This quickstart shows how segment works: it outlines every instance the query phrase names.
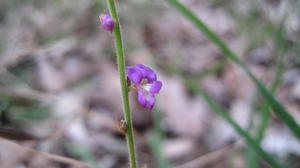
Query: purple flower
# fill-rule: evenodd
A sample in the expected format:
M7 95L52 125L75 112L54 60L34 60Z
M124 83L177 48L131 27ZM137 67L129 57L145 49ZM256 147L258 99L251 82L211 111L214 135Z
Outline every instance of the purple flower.
M101 27L105 30L112 31L114 29L115 23L115 22L111 16L107 14L101 14L99 17L101 25Z
M141 106L149 109L152 110L154 106L155 102L155 94L159 93L162 87L162 82L158 80L156 74L152 69L141 64L138 64L134 66L128 66L126 67L127 77L133 84L133 88L137 89L137 98L138 102Z

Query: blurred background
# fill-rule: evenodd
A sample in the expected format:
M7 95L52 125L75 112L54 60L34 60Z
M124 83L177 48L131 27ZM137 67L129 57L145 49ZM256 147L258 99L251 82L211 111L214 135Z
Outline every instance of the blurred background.
M0 129L0 168L63 168L67 167L120 168L128 167L126 142L124 136L118 129L118 124L122 118L121 94L112 34L99 28L99 14L107 10L105 0L0 0ZM230 112L235 121L251 134L256 135L261 119L265 104L253 84L240 68L227 59L203 34L164 1L160 0L118 0L118 4L123 33L127 65L144 64L158 72L158 79L163 81L163 88L158 96L155 109L151 112L136 105L135 93L131 93L131 104L139 165L151 168L230 168L243 168L251 165L251 149L226 122L209 108L205 101L186 86L186 78L197 79L198 85ZM269 88L273 87L274 94L299 124L300 116L300 0L185 0L184 3L209 25L240 57L265 84ZM300 168L300 144L279 118L271 113L262 142L262 147L288 168ZM256 167L269 167L266 163L258 158Z

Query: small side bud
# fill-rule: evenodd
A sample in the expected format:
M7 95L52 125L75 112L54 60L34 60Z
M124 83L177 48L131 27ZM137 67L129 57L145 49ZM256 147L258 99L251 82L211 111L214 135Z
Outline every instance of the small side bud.
M115 24L115 22L111 16L107 14L101 14L99 17L100 22L101 24L101 28L108 31L113 31Z
M131 82L129 78L127 78L127 92L130 92L132 85L131 87Z
M118 124L118 129L122 134L126 135L127 131L127 126L128 128L127 122L125 120L121 120Z

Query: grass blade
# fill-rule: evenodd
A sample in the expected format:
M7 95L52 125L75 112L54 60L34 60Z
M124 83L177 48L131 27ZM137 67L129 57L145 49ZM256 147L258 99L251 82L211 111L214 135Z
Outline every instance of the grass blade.
M153 114L154 127L154 131L151 135L150 133L149 140L150 146L156 160L156 167L159 168L171 168L170 164L163 154L162 149L162 145L164 138L164 134L161 127L161 122L162 116L159 110L157 110L157 108L153 110L152 114Z
M256 152L259 155L271 165L272 167L277 168L283 168L283 166L282 166L260 147L256 140L255 140L244 130L232 119L227 111L217 103L200 88L198 87L194 81L188 81L187 84L187 86L197 94L203 97L204 99L210 107L211 109L217 113L232 126L237 133L246 140L246 141Z
M235 53L231 51L223 41L198 18L193 12L181 3L176 0L167 0L168 3L175 8L184 16L190 21L201 31L215 44L216 44L225 55L226 56L240 66L254 83L256 86L258 90L265 99L277 116L282 119L284 123L288 126L295 136L300 140L300 128L299 126L293 118L287 111L276 99L272 94L271 92L267 90L265 86L254 76L250 70L239 58Z
M275 50L274 54L277 54L278 59L277 64L275 76L271 86L271 93L275 93L279 86L280 85L283 73L284 66L283 65L283 58L285 53L287 44L284 42L285 32L284 24L287 16L285 15L281 21L281 22L277 31L274 39L275 43ZM270 107L268 104L264 104L262 111L262 118L259 125L256 137L257 142L260 144L263 139L265 131L266 131L270 118L270 114L271 112ZM257 168L258 166L258 161L257 157L254 152L250 147L249 150L249 155L248 159L247 168Z

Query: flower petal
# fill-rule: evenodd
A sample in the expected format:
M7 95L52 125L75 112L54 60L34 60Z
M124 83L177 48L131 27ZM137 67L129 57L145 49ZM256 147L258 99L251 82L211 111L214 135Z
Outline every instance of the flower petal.
M137 93L137 98L138 102L142 107L146 107L147 103L146 97L145 96L142 90L140 88Z
M156 74L152 69L141 64L137 64L136 67L139 68L142 73L143 77L148 79L148 83L154 83L152 82L156 81L157 77Z
M154 82L153 82L149 91L149 92L153 94L156 93L157 93L161 90L162 86L162 82L160 81L156 81Z
M132 82L136 84L140 84L141 81L143 76L142 73L139 68L129 66L126 68L127 76Z
M149 94L147 99L147 103L146 108L150 109L151 111L153 109L155 102L155 98L154 94Z

